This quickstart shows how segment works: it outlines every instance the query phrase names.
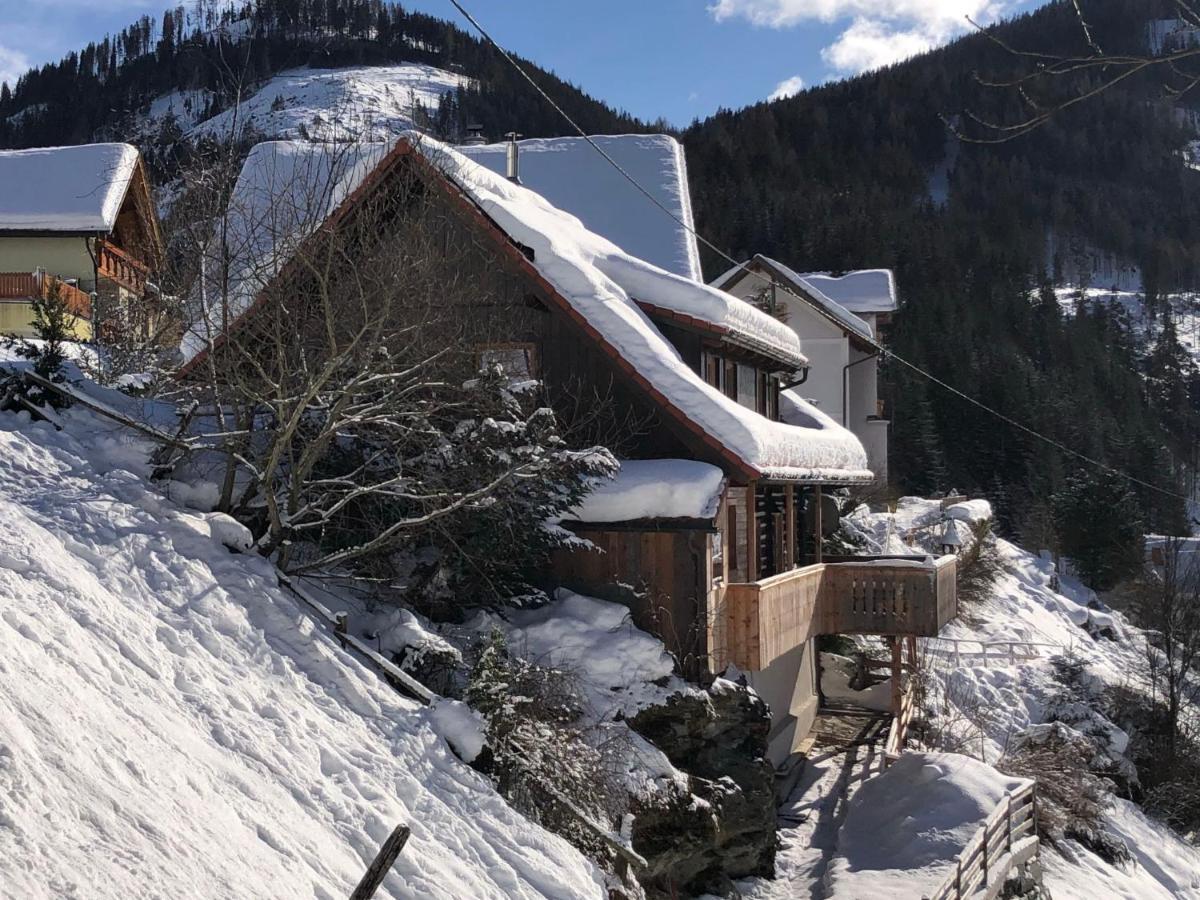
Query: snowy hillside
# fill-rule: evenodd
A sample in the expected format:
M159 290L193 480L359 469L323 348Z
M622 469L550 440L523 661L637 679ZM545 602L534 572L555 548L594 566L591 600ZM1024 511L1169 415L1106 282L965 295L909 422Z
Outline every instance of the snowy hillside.
M1053 708L1057 687L1050 658L1064 652L1073 652L1087 664L1088 677L1097 694L1108 687L1140 687L1146 663L1144 634L1117 612L1105 608L1088 588L1068 577L1057 575L1053 562L1001 539L995 543L1001 573L986 599L960 607L960 615L926 648L941 698L959 719L963 751L993 764L1030 728L1053 719L1109 738L1106 751L1119 765L1129 737L1101 713L1099 703L1073 711L1080 718L1069 722ZM1043 851L1047 884L1055 900L1109 898L1200 898L1200 851L1126 801L1113 796L1103 814L1103 829L1127 847L1134 858L1124 865L1110 864L1074 840L1063 841L1061 852ZM990 513L986 503L974 502L942 510L938 502L904 498L894 513L855 512L850 521L875 547L888 553L928 547ZM1007 640L1045 645L1022 650L1037 657L1010 665L1005 657ZM982 642L988 642L996 660L984 661Z
M340 649L279 587L267 561L231 551L245 540L242 528L226 518L182 511L151 489L142 476L146 448L79 408L65 412L65 432L12 414L0 416L0 681L0 895L27 899L68 897L345 898L395 824L411 825L412 838L377 896L391 898L552 898L605 896L601 873L563 841L513 813L485 780L454 757L424 709L406 701Z
M471 83L467 77L418 63L397 65L335 69L295 69L282 72L263 83L237 108L228 108L209 118L204 118L208 98L200 92L174 92L153 100L144 120L143 134L153 135L172 117L187 138L224 138L233 129L240 133L247 128L268 138L352 139L385 139L420 124L424 115L434 113L445 95Z

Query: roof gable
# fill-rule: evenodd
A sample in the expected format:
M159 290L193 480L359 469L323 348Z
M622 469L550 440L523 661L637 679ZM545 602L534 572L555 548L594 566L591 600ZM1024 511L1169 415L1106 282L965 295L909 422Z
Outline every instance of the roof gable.
M0 152L0 183L5 187L0 193L0 231L35 231L108 233L112 231L139 163L138 151L129 144L109 143Z
M246 241L255 256L243 270L252 273L238 282L235 317L244 315L261 298L263 287L279 274L297 244L318 227L338 219L357 197L381 182L392 158L408 156L433 176L429 180L476 217L509 259L539 286L549 299L607 353L668 416L709 447L739 476L841 482L871 480L861 443L846 429L800 428L768 420L718 392L689 367L639 307L638 300L660 305L698 300L739 305L783 329L798 343L790 329L735 298L670 273L630 256L527 188L511 183L436 141L414 134L367 152L340 169L306 167L296 171L312 174L326 187L315 193L330 198L312 206L290 202L283 205L306 211L298 223L283 221L280 236L263 247ZM233 197L251 196L253 185L263 185L263 198L279 190L272 178L244 169ZM186 371L195 366L209 344L194 333L192 343L185 341ZM325 152L310 145L287 150L296 159ZM263 165L275 148L253 157L255 167ZM532 259L516 248L531 250ZM275 223L269 208L266 221Z

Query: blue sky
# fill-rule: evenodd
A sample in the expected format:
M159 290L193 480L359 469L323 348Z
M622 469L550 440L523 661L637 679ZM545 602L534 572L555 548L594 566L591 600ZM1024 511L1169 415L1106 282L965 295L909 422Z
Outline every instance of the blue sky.
M1044 0L565 0L466 0L465 4L501 42L614 105L648 120L662 117L679 126L723 107L736 107L883 64L950 39L966 30L966 15L985 22L1037 5ZM0 0L0 79L12 78L27 66L49 61L147 13L156 17L171 3L163 0ZM447 0L407 0L405 6L464 23Z

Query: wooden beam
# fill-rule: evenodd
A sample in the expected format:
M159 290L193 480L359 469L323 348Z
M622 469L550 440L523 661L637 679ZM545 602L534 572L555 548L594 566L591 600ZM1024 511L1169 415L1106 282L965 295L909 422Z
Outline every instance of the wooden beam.
M794 568L797 563L795 556L796 538L795 491L793 485L789 484L784 487L785 517L785 549L784 564L786 569Z
M759 549L757 519L757 481L750 481L746 488L746 526L745 530L747 538L746 579L750 583L758 580L759 560Z
M893 715L898 719L901 715L902 691L902 645L899 639L895 637L888 637L891 650L891 702Z
M378 854L351 895L349 900L371 900L410 837L410 829L404 825L398 825L386 840Z
M814 563L823 562L823 538L822 487L819 483L814 489L814 512L813 516L814 530Z

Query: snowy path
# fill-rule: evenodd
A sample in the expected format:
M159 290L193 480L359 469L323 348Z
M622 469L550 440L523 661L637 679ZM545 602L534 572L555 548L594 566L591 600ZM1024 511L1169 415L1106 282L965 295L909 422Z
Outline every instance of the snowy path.
M64 433L0 414L0 715L0 897L41 898L344 898L395 824L408 822L414 833L378 898L565 898L605 896L597 870L564 842L515 814L483 778L455 759L423 710L403 699L336 645L278 587L270 564L257 557L232 554L222 543L236 537L236 524L179 510L130 472L141 464L141 450L89 414L72 410Z
M796 900L800 898L826 898L825 875L837 849L838 833L846 814L847 802L863 781L880 771L882 750L890 718L861 710L865 715L845 715L845 711L823 711L814 727L815 743L799 781L779 812L781 846L776 863L776 879L749 879L737 886L746 900ZM862 742L845 746L856 737Z

